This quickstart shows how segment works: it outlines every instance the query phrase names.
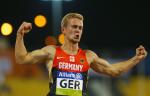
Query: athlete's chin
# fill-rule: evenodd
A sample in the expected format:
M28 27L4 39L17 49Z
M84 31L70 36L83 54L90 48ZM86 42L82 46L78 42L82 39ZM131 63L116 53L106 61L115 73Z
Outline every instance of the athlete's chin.
M74 39L73 42L75 43L79 43L80 41L80 39Z

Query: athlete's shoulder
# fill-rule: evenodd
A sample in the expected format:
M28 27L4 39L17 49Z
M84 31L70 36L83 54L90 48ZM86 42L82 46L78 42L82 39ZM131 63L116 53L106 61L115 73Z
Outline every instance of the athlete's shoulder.
M54 45L50 45L43 47L42 50L52 55L54 55L56 51L56 46Z
M85 50L86 52L86 56L87 60L89 63L90 65L91 63L92 61L93 63L94 58L97 58L98 57L96 53L94 51L90 50Z
M53 45L48 45L42 48L43 49L45 50L56 49L57 46Z
M91 50L87 49L83 51L87 52L85 53L88 54L92 54L90 55L95 54L95 52Z

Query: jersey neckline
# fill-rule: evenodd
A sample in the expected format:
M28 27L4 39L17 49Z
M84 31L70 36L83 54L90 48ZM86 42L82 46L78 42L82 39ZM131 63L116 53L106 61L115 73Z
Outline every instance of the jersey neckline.
M78 52L75 54L70 54L64 51L60 45L59 48L64 54L72 56L76 56L80 53L81 49L82 48L78 48Z

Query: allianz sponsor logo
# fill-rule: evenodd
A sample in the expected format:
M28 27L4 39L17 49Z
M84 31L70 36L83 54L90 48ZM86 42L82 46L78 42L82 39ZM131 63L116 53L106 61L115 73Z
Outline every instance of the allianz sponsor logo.
M68 72L58 72L58 78L68 78L75 79L82 80L83 78L81 73Z

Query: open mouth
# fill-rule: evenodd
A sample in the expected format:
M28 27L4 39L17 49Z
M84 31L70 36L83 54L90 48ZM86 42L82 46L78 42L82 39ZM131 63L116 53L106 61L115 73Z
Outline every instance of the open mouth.
M75 36L75 39L79 39L79 35L77 33Z

